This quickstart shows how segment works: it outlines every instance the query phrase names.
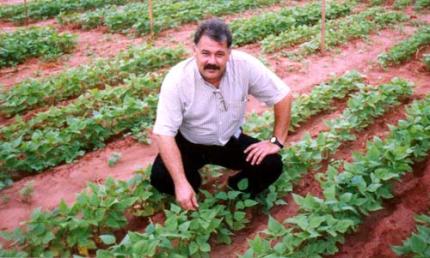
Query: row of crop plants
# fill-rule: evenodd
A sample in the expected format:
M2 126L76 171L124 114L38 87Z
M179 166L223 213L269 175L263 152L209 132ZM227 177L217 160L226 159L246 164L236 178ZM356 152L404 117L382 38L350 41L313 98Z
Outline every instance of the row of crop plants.
M112 136L124 131L134 131L138 134L150 127L155 113L156 97L143 97L148 94L155 94L158 90L160 77L151 78L145 75L138 77L132 76L123 87L108 88L104 90L94 89L68 105L59 107L51 107L47 111L38 113L32 118L26 121L18 117L15 122L0 129L0 136L1 141L0 155L2 159L0 166L3 171L2 178L6 180L11 177L20 177L18 172L37 172L64 162L70 162L83 155L84 151L103 146L104 142ZM357 75L331 82L329 86L320 86L313 91L315 96L303 96L296 99L293 109L291 128L297 127L300 122L312 115L330 106L328 102L333 98L340 98L355 88L355 83L358 79ZM128 62L121 59L125 67L137 67L141 70L146 68L147 72L166 65L165 61L173 62L173 59L182 59L183 49L138 48L127 51L127 55L139 53L138 58ZM145 60L146 67L140 62L135 60ZM142 58L156 56L156 59ZM335 91L331 85L337 85ZM140 134L140 138L147 137ZM141 116L143 111L146 116ZM103 120L108 119L109 123Z
M157 93L164 74L146 74L174 64L184 57L184 50L180 48L172 49L165 48L137 47L124 52L112 60L103 60L91 66L78 68L56 75L51 78L24 82L22 88L16 87L6 93L20 92L14 96L24 98L23 103L32 103L28 100L33 99L33 103L54 104L60 100L84 94L67 105L49 107L46 111L37 113L27 121L17 115L14 122L0 129L0 164L3 179L18 176L23 172L36 172L66 162L70 162L83 155L86 151L102 147L107 140L114 136L127 131L134 131L141 134L142 128L149 128L155 115L155 108L157 101ZM13 103L11 98L5 98L5 104L20 104ZM108 85L123 84L119 87L112 87Z
M250 9L272 5L281 1L279 0L259 0L255 1L249 0L233 0L229 1L221 0L201 0L173 1L155 1L153 7L154 27L154 31L157 32L186 23L198 21L209 16L217 16L240 12ZM59 24L79 26L85 29L90 29L99 26L106 26L110 32L127 32L132 30L138 34L145 34L151 31L148 11L148 7L146 3L132 3L119 8L112 6L85 13L68 13L58 16Z
M400 246L393 246L392 248L395 253L400 256L406 256L410 257L421 258L430 257L430 216L427 214L423 214L416 216L417 227L416 232L412 233Z
M430 25L426 25L419 29L410 37L397 44L391 48L386 52L383 53L378 56L378 61L381 65L385 67L400 64L414 57L421 48L426 46L430 46ZM428 56L424 55L423 58L423 62L426 64Z
M136 65L133 65L133 60L137 54L131 53L121 55L115 60L104 61L88 66L77 68L43 80L30 80L17 84L9 91L0 94L0 114L10 117L46 104L43 103L53 104L68 98L78 96L88 88L101 87L105 84L111 84L121 82L127 72L134 73L140 68ZM292 22L285 25L304 24L314 23L318 21L320 13L318 4L311 4L302 8L284 9L276 19L285 19ZM329 12L329 16L336 17L350 13L350 6L345 6L342 4L333 4L328 7ZM239 43L241 40L240 31L246 31L246 27L233 29L234 25L232 23L232 28L235 33L235 38ZM145 57L151 62L158 55L143 55L138 61L142 62ZM276 28L275 24L280 23L271 19L271 26ZM247 31L245 35L251 35L256 32ZM132 64L123 65L124 59L126 63L131 62ZM272 33L270 29L264 33Z
M58 33L55 29L47 27L47 28L32 27L30 28L20 29L14 32L0 33L0 68L15 66L33 57L41 57L47 60L55 59L64 54L69 53L73 50L76 44L76 38L74 35L67 33Z
M416 1L410 0L394 0L393 2L389 1L381 0L370 0L369 3L374 6L377 5L381 5L392 4L392 7L396 9L403 9L413 4L416 11L421 11L426 8L430 7L430 1L428 0L414 0Z
M88 90L97 88L102 89L107 85L115 86L122 83L132 75L140 75L166 67L174 64L185 57L185 50L181 48L172 49L166 48L155 48L143 45L143 46L132 47L128 50L122 52L114 58L110 59L101 59L89 65L85 65L62 72L56 75L41 79L29 79L15 85L9 90L0 93L0 114L7 117L11 117L18 114L22 114L33 109L57 104L58 102L80 96Z
M284 8L278 11L270 12L248 18L244 18L233 20L229 25L232 32L235 45L239 46L259 41L270 35L276 35L283 32L300 26L317 24L320 20L321 16L321 6L317 3L311 3L302 7ZM327 8L327 19L335 19L350 14L352 8L355 4L351 2L337 3L333 1L328 3Z
M96 254L101 257L124 256L138 255L144 252L150 256L157 255L162 256L204 254L211 250L207 240L215 234L220 242L229 243L231 232L242 228L246 225L245 210L249 207L254 207L258 203L248 199L246 195L234 192L221 192L214 195L204 191L204 199L200 203L199 211L189 212L183 211L175 205L166 210L167 219L163 225L155 224L150 224L144 233L129 232L125 238L119 243L112 231L117 227L110 226L108 230L94 230L98 225L89 225L84 229L73 228L75 219L71 218L65 211L73 210L81 218L83 210L79 211L62 204L62 214L57 210L46 214L37 211L31 221L27 223L27 232L17 231L11 234L3 233L6 238L15 240L24 249L19 253L4 250L3 255L32 255L49 254L60 255L65 252L79 252L79 250L99 249ZM411 91L411 84L397 80L385 86L375 87L361 86L359 81L361 77L355 74L349 75L350 83L356 81L359 91L351 96L346 109L343 113L342 117L332 122L336 129L330 133L338 135L337 139L346 140L352 140L353 135L348 135L347 131L352 131L351 126L355 126L356 129L363 128L376 117L382 115L387 108L399 104L398 99L409 95ZM69 236L73 240L55 238L52 231L58 232L58 226L49 227L43 224L57 220L63 221L60 236L71 235L64 233L74 229L83 232L93 232L82 241L83 245L79 246L76 237ZM104 206L100 207L99 200L95 196L92 209L101 209L99 221L105 221L113 216ZM72 242L73 246L67 245L67 250L58 249L59 244L53 243L66 243ZM43 228L39 235L31 232L37 228ZM127 205L136 208L131 199ZM93 185L93 192L100 192L97 187ZM305 139L298 145L303 145L310 140ZM147 190L148 195L153 195L154 190ZM323 145L326 143L319 140L315 144ZM323 156L325 151L313 156ZM124 217L119 216L120 221L124 221ZM149 204L141 207L151 208ZM283 153L284 160L288 152ZM356 120L361 122L351 125ZM159 195L156 199L160 205ZM70 222L64 224L65 219ZM294 110L303 110L300 107ZM114 198L118 201L123 198ZM112 192L125 192L121 190ZM348 76L343 80L348 81ZM122 207L122 212L127 208ZM117 202L111 202L115 206ZM106 249L107 245L112 247ZM334 92L337 88L333 87ZM329 87L325 85L321 87Z
M27 17L32 20L40 20L48 18L53 17L63 12L78 11L82 11L96 8L101 7L107 5L120 5L125 4L132 1L128 0L38 0L36 1L30 1L26 4L23 3L10 5L3 5L0 9L0 20L4 20L11 21L18 23L23 23Z
M302 96L297 99L295 106L293 109L302 111L304 112L293 112L293 120L299 122L322 109L326 109L330 107L331 98L343 98L349 91L356 89L356 85L361 79L361 77L357 75L353 74L333 81L328 84L323 84L315 88L309 96ZM144 193L142 198L147 198L151 197L151 203L144 203L141 201L132 207L136 207L137 204L142 209L138 213L141 215L147 215L152 214L155 209L151 208L159 202L160 198L151 189L147 189L148 186L145 186L145 190L137 190L138 187L134 188L132 193L135 195L140 196L139 194ZM58 215L43 215L37 210L33 216L33 217L39 224L46 220L51 222L53 218L52 216L56 217ZM39 233L35 238L47 238L46 234L52 236L49 229L53 229L49 228L44 231ZM72 209L73 210L80 211L81 209L76 207L82 207L81 200L84 199L79 197L77 202ZM120 200L127 200L126 196L123 195L127 192L124 190L117 190L115 191L122 194ZM103 188L108 187L114 187L109 180ZM325 108L321 102L317 100L325 100ZM128 184L122 185L122 187L130 187L130 183ZM100 192L99 190L93 190L94 194ZM297 123L293 123L293 127L297 127ZM141 185L144 181L139 181ZM69 247L65 245L65 250ZM229 194L233 196L238 194ZM88 230L84 230L83 232L88 232ZM116 198L115 194L112 198ZM137 180L136 178L131 181ZM53 228L57 226L53 225ZM109 210L108 212L113 212Z
M392 24L407 20L407 16L397 12L387 11L380 7L374 7L356 14L351 15L345 18L328 21L326 25L326 46L330 48L344 43L353 39L366 37L370 33L384 28ZM267 37L261 42L263 51L270 53L281 50L285 48L300 44L298 48L290 53L292 55L299 55L304 56L319 51L320 43L320 24L309 26L304 25L292 28L277 35L272 35Z
M285 9L275 12L271 12L247 18L234 20L230 24L235 42L239 46L251 43L260 42L262 46L263 51L270 53L300 44L296 50L287 52L288 56L293 57L302 57L319 51L320 43L320 17L321 13L319 4L309 4L302 7L297 7L289 9ZM399 12L387 10L381 7L375 7L356 13L351 14L353 8L356 3L347 1L343 3L329 3L327 7L326 44L329 48L337 46L353 39L366 37L370 33L381 30L391 25L408 20L408 16ZM342 18L350 13L349 17Z
M414 102L407 108L405 119L398 122L396 126L390 126L390 134L383 140L377 137L367 143L367 152L363 154L355 153L352 162L339 161L322 173L316 175L316 179L320 182L324 198L320 198L309 194L304 197L294 194L294 199L301 209L298 214L282 222L270 218L269 227L264 233L264 237L259 236L250 242L250 248L243 257L263 256L314 257L333 254L338 250L336 245L344 240L345 235L356 230L363 217L374 211L382 209L382 200L393 198L391 186L394 180L399 180L402 175L412 171L412 164L427 157L430 149L430 96Z

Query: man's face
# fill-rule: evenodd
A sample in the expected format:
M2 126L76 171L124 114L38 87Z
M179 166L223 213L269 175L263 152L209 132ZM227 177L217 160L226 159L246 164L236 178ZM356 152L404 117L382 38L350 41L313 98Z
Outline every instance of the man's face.
M194 47L194 53L196 58L199 71L204 79L209 82L217 86L221 80L222 77L225 71L227 62L230 54L230 50L227 46L227 42L218 42L213 40L207 36L203 35L200 39L199 43Z

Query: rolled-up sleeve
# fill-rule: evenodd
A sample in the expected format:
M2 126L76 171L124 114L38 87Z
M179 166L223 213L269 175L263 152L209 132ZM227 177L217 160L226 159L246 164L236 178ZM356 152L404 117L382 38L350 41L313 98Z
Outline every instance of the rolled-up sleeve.
M289 86L285 83L274 73L263 64L257 59L251 56L249 56L250 59L248 63L249 64L250 84L249 93L260 101L265 103L268 106L272 106L277 103L285 97L290 91Z
M182 122L183 116L183 111L182 103L180 97L180 90L173 75L170 72L166 77L162 84L158 103L157 107L157 111L156 120L154 125L153 132L155 134L167 136L175 136Z

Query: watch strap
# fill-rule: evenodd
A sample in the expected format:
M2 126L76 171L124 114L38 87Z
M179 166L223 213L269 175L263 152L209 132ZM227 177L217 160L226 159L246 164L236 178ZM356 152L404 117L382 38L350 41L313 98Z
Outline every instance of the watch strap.
M280 147L281 150L284 146L285 145L281 144L276 136L273 136L270 140L271 143L275 144Z

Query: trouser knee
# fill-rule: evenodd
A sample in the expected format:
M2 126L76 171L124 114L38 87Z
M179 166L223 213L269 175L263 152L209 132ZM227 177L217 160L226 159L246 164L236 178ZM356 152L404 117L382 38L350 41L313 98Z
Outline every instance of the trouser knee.
M282 157L278 154L274 154L267 156L264 160L262 166L262 170L264 170L273 181L272 183L277 179L279 178L282 173L283 169Z
M151 185L159 191L166 194L175 195L175 186L172 178L160 156L158 155L155 160L153 164L150 177L150 181ZM197 169L190 169L187 165L184 169L185 175L188 181L196 193L197 193L202 182L201 177Z

